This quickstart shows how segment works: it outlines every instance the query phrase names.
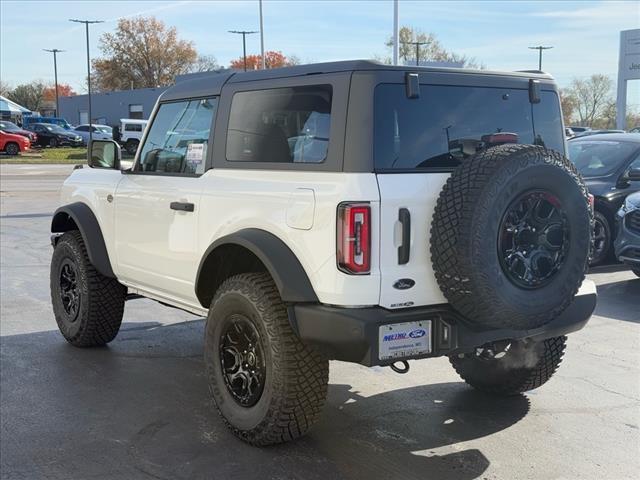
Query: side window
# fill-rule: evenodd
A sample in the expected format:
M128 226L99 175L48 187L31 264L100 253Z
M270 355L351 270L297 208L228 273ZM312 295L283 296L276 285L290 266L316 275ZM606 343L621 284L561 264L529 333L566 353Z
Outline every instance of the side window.
M86 126L79 126L74 129L77 131L88 131L88 127Z
M207 98L161 104L159 109L151 126L140 154L140 159L135 171L170 173L183 173L200 174L204 172L206 155L210 131L217 106L217 98Z
M140 124L125 124L125 131L129 131L140 132L142 131L142 125Z
M239 92L234 95L232 102L227 135L226 156L228 161L238 162L311 163L321 163L325 161L329 145L332 93L332 87L328 85L316 85L245 92Z

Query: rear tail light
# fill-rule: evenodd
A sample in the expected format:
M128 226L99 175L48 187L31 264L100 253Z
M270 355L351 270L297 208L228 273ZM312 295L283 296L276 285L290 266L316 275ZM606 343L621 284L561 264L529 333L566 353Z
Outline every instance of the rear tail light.
M370 205L366 203L343 203L338 206L337 227L337 263L340 270L350 274L368 274L370 270L371 248L371 212Z

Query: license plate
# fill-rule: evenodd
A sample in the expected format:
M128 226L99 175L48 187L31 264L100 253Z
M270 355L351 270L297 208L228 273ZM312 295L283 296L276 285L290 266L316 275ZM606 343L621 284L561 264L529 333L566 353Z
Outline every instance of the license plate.
M431 352L431 320L420 321L383 325L379 327L379 359L383 360L396 359L427 354Z

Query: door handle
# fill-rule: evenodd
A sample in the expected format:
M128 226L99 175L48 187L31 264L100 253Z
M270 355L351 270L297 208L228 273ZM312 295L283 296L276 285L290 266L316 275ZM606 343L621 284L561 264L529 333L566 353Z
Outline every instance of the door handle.
M410 253L410 233L411 229L410 214L409 210L406 208L399 208L399 221L401 225L402 236L402 240L400 245L398 248L398 264L402 265L409 263Z
M192 212L194 211L194 205L193 203L185 202L171 202L170 205L170 209L179 211Z

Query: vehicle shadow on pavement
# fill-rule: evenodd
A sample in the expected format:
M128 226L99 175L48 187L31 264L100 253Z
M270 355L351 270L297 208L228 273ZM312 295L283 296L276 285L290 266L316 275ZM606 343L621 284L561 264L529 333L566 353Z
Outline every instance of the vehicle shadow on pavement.
M640 323L640 278L631 280L621 281L598 285L597 289L598 295L598 302L596 307L595 314L599 316L611 319Z
M308 436L288 444L256 449L236 439L219 419L208 394L202 360L203 320L194 320L176 324L144 323L124 323L117 339L105 348L80 349L69 346L56 330L1 337L0 413L2 418L0 451L2 478L149 478L166 479L229 478L370 479L408 478L469 479L480 477L491 461L475 446L463 443L501 432L525 417L530 403L524 395L499 400L473 391L460 381L392 390L364 397L352 385L330 384L327 406L319 423Z

